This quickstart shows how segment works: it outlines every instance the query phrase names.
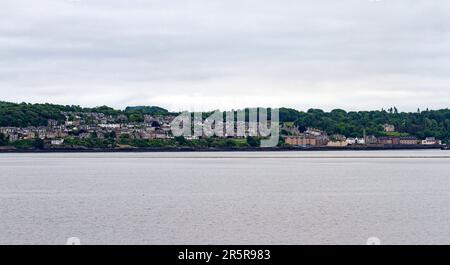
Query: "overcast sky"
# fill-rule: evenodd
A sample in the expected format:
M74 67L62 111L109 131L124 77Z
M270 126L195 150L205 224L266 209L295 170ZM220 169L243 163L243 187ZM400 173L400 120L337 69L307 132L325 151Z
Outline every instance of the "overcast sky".
M450 108L450 1L444 0L234 0L0 0L0 100L18 102L76 104L86 106L108 105L119 108L131 105L158 105L174 111L185 110L227 109L254 106L274 107L285 106L304 110L310 108L361 110L378 109L396 106L402 111L414 111L418 108Z

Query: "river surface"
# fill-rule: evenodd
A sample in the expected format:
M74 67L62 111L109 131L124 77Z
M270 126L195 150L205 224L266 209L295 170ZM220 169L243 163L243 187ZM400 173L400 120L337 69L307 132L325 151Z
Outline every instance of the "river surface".
M382 244L450 244L450 152L437 150L402 151L282 152L184 153L98 153L0 154L0 244L65 244L68 237L79 237L82 244L365 244L369 237L378 237Z

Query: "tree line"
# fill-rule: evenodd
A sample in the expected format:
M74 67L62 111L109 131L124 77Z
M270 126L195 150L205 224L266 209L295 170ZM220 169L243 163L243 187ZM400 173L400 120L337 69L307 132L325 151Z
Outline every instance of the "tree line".
M107 106L103 106L92 108L84 108L79 106L71 105L41 104L19 103L21 104L0 101L0 127L10 127L46 126L49 119L52 119L61 122L65 122L65 116L61 114L61 112L100 113L113 116L124 115L132 122L143 122L145 115L169 115L171 113L165 109L158 107L150 107L146 106L140 107L129 107L124 110L117 110Z
M371 111L352 111L348 112L341 109L336 109L328 112L318 109L311 109L305 112L298 111L293 109L280 108L280 120L286 122L293 122L302 131L309 127L317 128L327 132L329 134L341 134L350 137L362 137L364 132L368 135L380 136L397 135L406 135L415 136L421 139L428 137L435 137L448 143L450 138L450 109L432 110L428 110L413 112L400 112L394 107L387 110ZM396 132L392 133L384 132L383 124L391 124L395 126Z

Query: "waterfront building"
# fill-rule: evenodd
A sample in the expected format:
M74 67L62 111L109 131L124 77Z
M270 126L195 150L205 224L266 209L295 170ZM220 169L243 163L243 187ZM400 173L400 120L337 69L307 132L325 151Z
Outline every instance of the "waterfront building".
M303 133L298 136L289 136L285 138L285 143L289 145L300 146L326 146L328 142L328 137L321 135L314 135Z
M422 144L425 145L441 145L442 143L442 141L440 140L438 140L434 137L428 137L424 140L422 140Z
M403 145L415 145L419 143L417 142L419 142L417 138L413 136L409 136L405 137L400 137L400 144Z
M344 147L348 146L348 143L345 141L329 141L327 144L327 146L332 147Z
M377 137L376 137L373 135L369 135L365 137L365 144L371 145L372 144L378 144L378 140Z

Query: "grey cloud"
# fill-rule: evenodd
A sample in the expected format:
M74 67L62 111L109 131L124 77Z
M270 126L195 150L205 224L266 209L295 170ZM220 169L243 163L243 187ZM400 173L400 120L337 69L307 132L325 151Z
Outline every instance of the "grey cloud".
M450 2L443 0L385 0L377 3L361 0L325 1L227 0L155 1L83 0L79 1L53 0L6 0L0 12L0 87L5 101L47 101L56 103L89 105L108 104L118 107L134 104L162 104L166 107L177 108L213 107L231 108L248 104L277 106L285 105L303 109L307 107L379 109L393 104L404 110L414 110L418 107L440 108L449 106L444 98L450 95L449 63L450 57Z

